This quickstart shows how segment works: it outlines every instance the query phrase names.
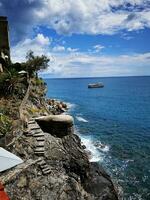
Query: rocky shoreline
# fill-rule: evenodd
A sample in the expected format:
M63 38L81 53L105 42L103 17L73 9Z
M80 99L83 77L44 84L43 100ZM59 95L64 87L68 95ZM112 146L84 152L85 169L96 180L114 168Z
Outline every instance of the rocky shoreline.
M11 200L86 200L118 200L118 195L114 185L110 177L99 164L90 162L84 146L82 145L79 137L74 132L74 122L72 117L65 114L59 115L67 110L67 106L65 103L55 100L46 100L44 96L41 100L37 98L39 97L33 98L33 94L29 96L27 104L28 106L24 113L26 114L27 122L25 129L19 129L12 142L8 145L6 145L6 149L23 159L24 163L4 172L0 173L0 181L5 187L5 189ZM33 105L35 110L40 108L40 111L33 115L26 111L33 109ZM44 111L42 110L42 106L44 106Z
M53 99L47 99L46 102L47 102L47 106L49 110L50 111L55 115L56 114L60 114L67 111L68 109L67 104L61 101L60 101Z

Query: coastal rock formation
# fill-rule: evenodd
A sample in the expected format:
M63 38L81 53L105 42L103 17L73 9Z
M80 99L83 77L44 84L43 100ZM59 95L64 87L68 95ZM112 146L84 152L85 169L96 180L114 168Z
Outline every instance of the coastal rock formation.
M46 102L48 106L49 111L50 111L54 114L59 114L65 112L68 108L67 109L67 104L63 102L53 99L47 99Z
M73 133L73 118L71 116L67 115L47 115L49 116L45 116L36 118L37 123L40 125L41 129L45 132L47 132L51 134L61 138L62 137L66 135L69 135Z
M50 131L54 133L52 129L49 129L49 133L43 131L43 123L41 127L38 119L38 123L33 119L28 122L28 129L24 133L20 133L20 135L9 148L10 151L23 158L24 163L5 172L1 173L0 178L1 182L5 185L5 188L10 198L10 199L21 200L21 199L28 200L92 200L117 200L118 198L113 184L110 178L102 168L95 163L90 163L87 155L81 144L80 138L72 132L67 133L65 128L64 134L61 133L61 137L57 134L51 134ZM65 122L69 127L73 124L72 117L66 116L53 118L49 116L50 117L44 118L44 123L46 120L50 121L51 125L56 122L63 123ZM42 145L41 154L36 153L37 146L41 144ZM54 130L57 127L53 126Z

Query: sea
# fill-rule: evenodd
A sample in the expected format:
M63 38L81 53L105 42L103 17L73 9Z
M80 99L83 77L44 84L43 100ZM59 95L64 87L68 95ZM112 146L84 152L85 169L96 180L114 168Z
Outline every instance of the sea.
M87 78L45 79L48 87L47 97L57 99L64 101L68 104L69 109L68 113L74 117L75 125L75 131L80 137L83 144L86 145L89 156L91 162L96 162L100 163L112 178L115 184L118 185L123 194L122 199L125 200L150 200L150 77L147 76L143 77L121 77L99 78ZM104 88L88 89L88 83L102 82L104 84Z

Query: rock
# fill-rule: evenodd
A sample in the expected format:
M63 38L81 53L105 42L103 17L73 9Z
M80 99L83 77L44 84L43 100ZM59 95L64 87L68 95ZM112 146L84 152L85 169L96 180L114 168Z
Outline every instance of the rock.
M61 138L65 136L65 135L69 135L73 133L73 118L71 116L67 115L50 115L48 116L47 116L36 118L37 123L38 123L43 131L51 134L57 137L59 137Z
M5 149L5 136L1 136L0 134L0 147L4 147Z
M106 147L104 143L103 145L101 142L97 142L93 145L96 147L100 149L104 149Z
M15 146L17 146L17 153L21 152L23 147L26 157L23 159L27 159L21 166L17 166L9 171L3 173L0 178L5 185L5 188L10 198L10 199L21 200L21 199L28 200L33 200L37 199L48 200L48 199L53 200L59 199L60 200L116 200L118 199L112 182L110 178L103 169L94 163L90 163L87 155L81 144L81 140L77 135L73 134L67 135L61 138L52 135L48 133L44 133L45 137L45 149L38 149L42 157L39 160L33 153L29 154L28 149L34 147L35 140L34 136L32 139L23 135L20 137L19 141L16 141ZM14 154L16 149L14 148ZM31 159L29 159L30 155Z
M83 147L81 148L86 149L86 146L84 145L81 146Z
M117 200L118 198L118 196L113 184L110 177L98 163L90 163L89 168L88 176L83 180L83 183L85 190L94 195L97 199L102 200Z
M53 99L47 99L47 102L46 100L48 107L49 111L53 113L54 115L64 113L62 112L66 112L67 108L67 104L66 104L63 102Z
M60 109L64 109L63 108L62 104L58 104L58 108Z
M21 176L18 181L17 186L21 188L25 187L26 185L27 187L27 181L26 176Z
M71 132L67 132L69 128L73 126L73 118L67 115L62 115L60 116L49 116L36 119L39 124L42 128L46 125L46 129L54 134L52 134L41 131L42 136L34 137L35 135L31 137L26 137L24 134L20 135L19 139L15 141L12 150L17 155L23 155L24 162L21 166L17 166L12 169L5 172L0 175L0 180L5 186L6 191L11 199L20 200L22 199L27 200L57 200L55 199L64 200L118 200L117 194L110 178L104 170L96 163L90 163L86 152L79 137ZM58 134L60 129L60 126L66 132L64 133ZM44 140L38 140L44 137ZM50 125L52 126L54 130L51 129ZM38 148L37 144L41 144ZM58 127L56 128L56 123Z
M63 103L65 102L60 102L63 108L66 109L67 109L67 104Z

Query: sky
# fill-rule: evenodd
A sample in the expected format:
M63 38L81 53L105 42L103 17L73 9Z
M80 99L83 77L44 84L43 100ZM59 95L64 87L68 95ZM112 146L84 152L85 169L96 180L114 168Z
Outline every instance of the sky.
M150 75L150 0L0 0L0 15L8 17L9 25L9 30L11 50L11 57L13 62L21 62L25 61L26 53L30 50L34 51L35 55L41 55L43 54L50 58L49 66L47 70L40 73L41 77L50 78L85 77L100 77L123 76L135 76Z

